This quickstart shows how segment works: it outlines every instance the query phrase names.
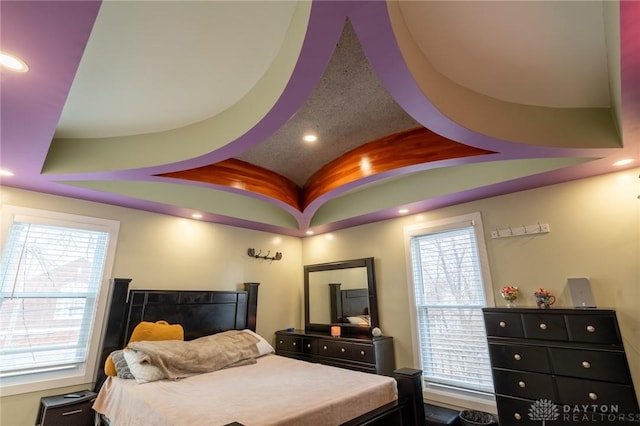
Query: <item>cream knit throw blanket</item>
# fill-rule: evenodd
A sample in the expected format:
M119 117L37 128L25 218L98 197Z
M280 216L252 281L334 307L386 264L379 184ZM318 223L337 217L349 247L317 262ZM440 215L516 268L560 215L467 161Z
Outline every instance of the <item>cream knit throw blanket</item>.
M190 341L169 340L163 341L142 341L130 343L127 350L137 351L137 358L141 364L148 363L160 369L165 377L173 380L197 374L215 371L224 368L235 366L256 363L255 358L260 354L257 346L258 338L249 333L239 330L231 330L203 337Z

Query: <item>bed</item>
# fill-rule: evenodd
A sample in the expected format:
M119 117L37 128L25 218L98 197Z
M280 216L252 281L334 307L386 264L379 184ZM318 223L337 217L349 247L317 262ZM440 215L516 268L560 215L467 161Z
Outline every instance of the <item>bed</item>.
M142 321L163 321L183 325L186 345L212 341L230 335L250 334L262 339L260 353L241 365L198 374L190 374L178 380L154 380L148 383L140 383L136 380L107 377L101 369L97 372L95 389L98 394L94 407L104 425L118 426L123 425L269 425L408 425L423 424L420 370L398 369L393 378L307 362L279 356L264 348L265 340L255 334L256 324L258 283L246 283L244 291L181 291L129 290L129 279L113 279L111 283L111 295L101 349L100 366L113 351L123 348L136 325Z

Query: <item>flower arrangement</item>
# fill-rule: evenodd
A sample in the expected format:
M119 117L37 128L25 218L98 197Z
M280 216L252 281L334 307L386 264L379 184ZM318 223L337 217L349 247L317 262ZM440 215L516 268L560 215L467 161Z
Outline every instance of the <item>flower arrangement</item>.
M506 300L509 301L513 301L518 297L519 291L518 287L509 285L503 287L500 291L501 296Z
M534 293L535 296L538 297L547 297L551 296L551 295L550 291L543 288L538 288Z
M551 307L555 303L556 299L551 293L550 291L543 288L539 288L533 293L536 298L536 303L539 308L547 309Z

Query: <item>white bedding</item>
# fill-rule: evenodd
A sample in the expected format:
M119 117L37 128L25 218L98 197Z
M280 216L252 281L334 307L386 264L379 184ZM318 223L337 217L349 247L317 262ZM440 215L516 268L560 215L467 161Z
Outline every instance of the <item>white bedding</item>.
M290 425L295 426L313 425L324 426L337 425L397 399L397 389L395 379L388 377L364 373L272 355L267 355L257 359L257 364L235 367L198 375L175 381L164 380L141 384L135 381L109 377L101 389L93 407L97 412L106 415L111 421L112 426L152 425L156 426L201 425L212 426L238 422L246 426Z

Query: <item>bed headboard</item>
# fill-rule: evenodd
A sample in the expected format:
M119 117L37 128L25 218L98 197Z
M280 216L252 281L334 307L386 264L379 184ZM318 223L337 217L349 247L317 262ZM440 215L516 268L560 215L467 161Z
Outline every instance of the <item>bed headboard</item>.
M106 359L112 351L124 348L135 326L142 321L154 322L164 320L172 324L182 324L186 340L192 340L199 337L233 329L249 329L256 331L257 298L259 283L244 283L245 291L193 291L171 290L129 290L130 279L110 279L110 294L101 345L99 362L96 368L96 377L94 390L98 392L106 378L103 368Z
M350 289L340 290L341 284L329 284L331 297L330 300L331 323L341 323L346 322L346 318L350 316L369 315L369 293L367 288L355 289Z

